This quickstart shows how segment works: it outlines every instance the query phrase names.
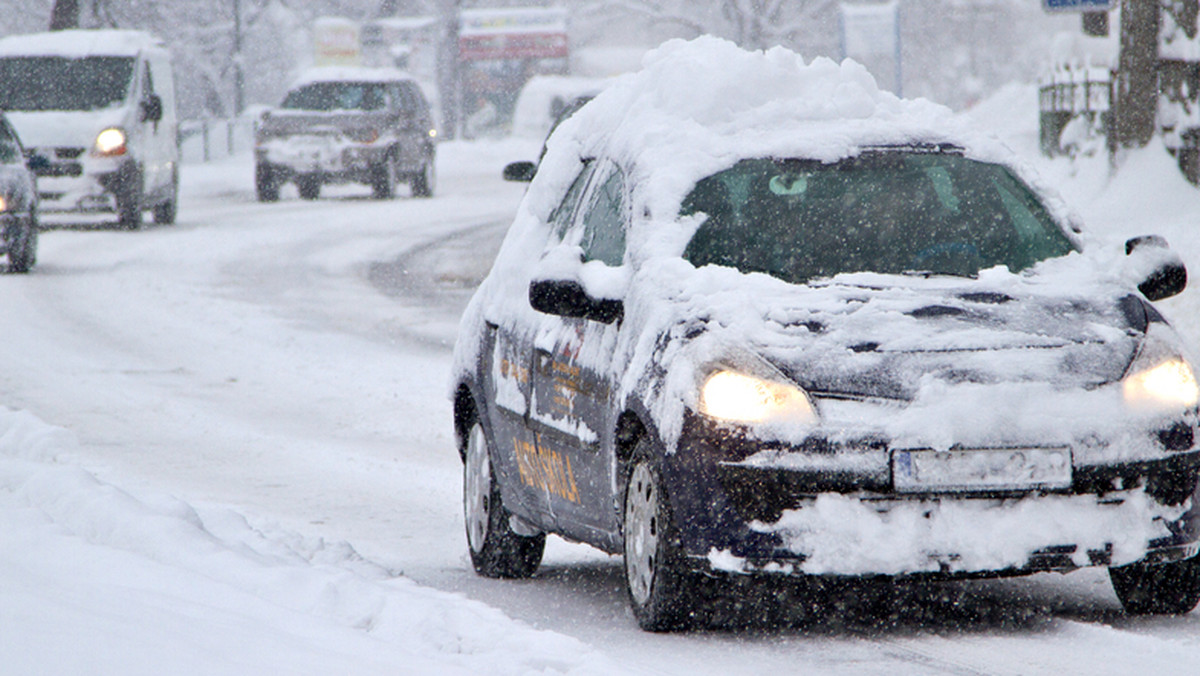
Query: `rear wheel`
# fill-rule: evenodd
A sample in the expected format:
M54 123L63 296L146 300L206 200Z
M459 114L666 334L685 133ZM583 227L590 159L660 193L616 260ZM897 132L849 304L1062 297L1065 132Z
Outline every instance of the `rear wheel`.
M263 202L273 202L278 201L280 193L280 184L274 172L270 166L262 164L256 165L255 180L256 193L258 201Z
M436 178L434 164L434 158L431 154L422 166L421 170L415 174L410 178L410 184L413 197L429 198L433 195L436 182Z
M625 580L632 609L639 626L647 631L667 631L686 627L694 621L696 601L690 582L693 574L689 573L672 519L670 503L658 471L641 444L635 454L625 494L623 516Z
M314 200L319 197L321 186L321 182L319 178L314 176L303 176L296 179L297 187L301 198L308 200Z
M154 207L153 213L154 223L162 225L170 225L175 223L177 213L178 193L178 170L176 169L172 177L172 183L169 196L167 200L160 203Z
M394 198L397 181L397 174L395 157L389 154L382 163L374 168L372 181L373 195L376 199L390 199Z
M516 534L510 526L510 513L504 508L498 486L491 468L489 449L482 425L476 420L468 431L464 463L464 514L469 551L474 569L482 576L494 578L527 578L535 572L544 554L545 534L528 537Z
M1200 555L1185 560L1154 565L1140 563L1109 569L1111 583L1126 612L1133 614L1186 614L1195 608L1200 599Z

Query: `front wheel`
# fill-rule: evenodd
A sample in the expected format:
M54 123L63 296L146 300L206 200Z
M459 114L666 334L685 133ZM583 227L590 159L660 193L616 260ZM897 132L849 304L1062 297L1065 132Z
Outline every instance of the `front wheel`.
M36 262L36 255L38 232L39 228L35 212L31 212L28 219L23 222L19 221L14 221L7 234L8 246L9 271L15 273L26 273L30 271Z
M131 179L127 181L116 198L119 226L126 230L137 230L141 228L143 220L143 189L141 171L136 171Z
M625 579L632 609L639 626L647 631L667 631L687 627L694 619L696 601L683 553L673 523L669 500L659 473L646 453L637 453L625 493L623 517Z
M280 184L279 180L270 166L263 164L256 165L255 179L256 195L259 202L274 202L278 201L280 194Z
M488 446L482 425L476 420L468 433L464 461L464 516L470 555L474 569L480 575L492 578L528 578L535 572L542 559L545 542L545 534L528 537L516 534L509 525L510 514L503 506L500 491L491 468Z
M1109 569L1111 583L1126 612L1139 615L1152 614L1185 614L1194 609L1200 600L1200 555L1189 559L1154 565L1140 563Z

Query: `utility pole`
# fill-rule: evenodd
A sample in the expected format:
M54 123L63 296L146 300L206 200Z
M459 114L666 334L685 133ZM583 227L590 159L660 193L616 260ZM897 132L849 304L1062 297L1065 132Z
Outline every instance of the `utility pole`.
M438 55L438 85L442 110L443 138L448 139L456 138L460 124L461 112L461 91L459 53L460 12L461 0L442 0L441 9L442 32L443 36Z
M1121 0L1120 51L1118 59L1118 77L1115 90L1114 124L1110 134L1110 143L1113 148L1137 148L1146 146L1154 136L1159 95L1158 68L1158 45L1161 16L1159 0Z
M240 115L244 109L244 82L242 44L241 0L233 0L234 32L233 66L234 72L234 115Z

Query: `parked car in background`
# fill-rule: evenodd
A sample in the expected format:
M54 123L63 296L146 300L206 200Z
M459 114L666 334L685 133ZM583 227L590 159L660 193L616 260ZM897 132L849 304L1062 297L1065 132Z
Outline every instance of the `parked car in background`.
M179 168L174 83L169 53L161 41L143 32L124 30L69 30L0 38L0 108L6 111L30 154L45 158L38 168L41 209L46 212L116 212L121 226L133 230L141 226L144 210L151 209L156 223L169 224L175 222L178 200Z
M435 187L435 143L437 134L426 98L415 80L399 70L376 68L322 67L307 71L289 90L281 104L264 115L256 137L256 190L259 201L277 201L281 185L293 181L303 199L317 199L323 184L355 182L370 185L376 198L392 199L397 183L408 183L414 197L431 197Z
M465 539L476 572L495 578L533 575L549 532L623 556L627 594L636 619L645 630L673 629L704 620L705 606L695 581L748 576L1002 576L1106 566L1117 595L1130 613L1186 613L1200 601L1197 410L1200 387L1178 336L1150 302L1177 294L1187 282L1183 265L1159 237L1131 238L1122 251L1089 239L1071 214L1001 145L940 106L883 93L859 64L818 59L809 65L783 48L751 53L716 38L669 42L647 57L645 70L608 88L557 128L492 269L463 316L454 364L454 424L464 468Z
M0 111L0 239L0 252L7 256L9 272L27 273L36 262L38 235L38 221L37 214L38 200L35 177L27 164L25 152L15 131L4 114ZM45 161L39 158L28 161L35 167L41 166Z

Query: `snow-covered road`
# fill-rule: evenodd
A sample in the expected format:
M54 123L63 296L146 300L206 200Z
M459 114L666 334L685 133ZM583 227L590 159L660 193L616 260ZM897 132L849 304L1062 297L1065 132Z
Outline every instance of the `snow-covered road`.
M1124 617L1102 571L1014 580L878 588L860 584L833 595L846 606L776 624L675 635L642 634L625 608L618 560L553 538L538 577L519 582L477 579L466 560L446 382L457 313L487 265L523 187L498 180L504 161L533 157L536 142L443 144L437 198L377 202L364 187L330 188L319 202L299 201L288 188L280 204L255 203L249 157L187 167L179 225L126 233L101 227L45 231L34 274L0 276L0 405L21 413L0 411L0 672L7 674L496 673L892 673L896 674L1193 673L1200 661L1200 612L1183 618L1135 619ZM1200 269L1200 235L1186 235L1200 200L1190 193L1143 210L1106 203L1122 186L1103 194L1056 176L1114 236L1164 228L1194 269ZM1167 308L1186 328L1195 321L1191 292Z

